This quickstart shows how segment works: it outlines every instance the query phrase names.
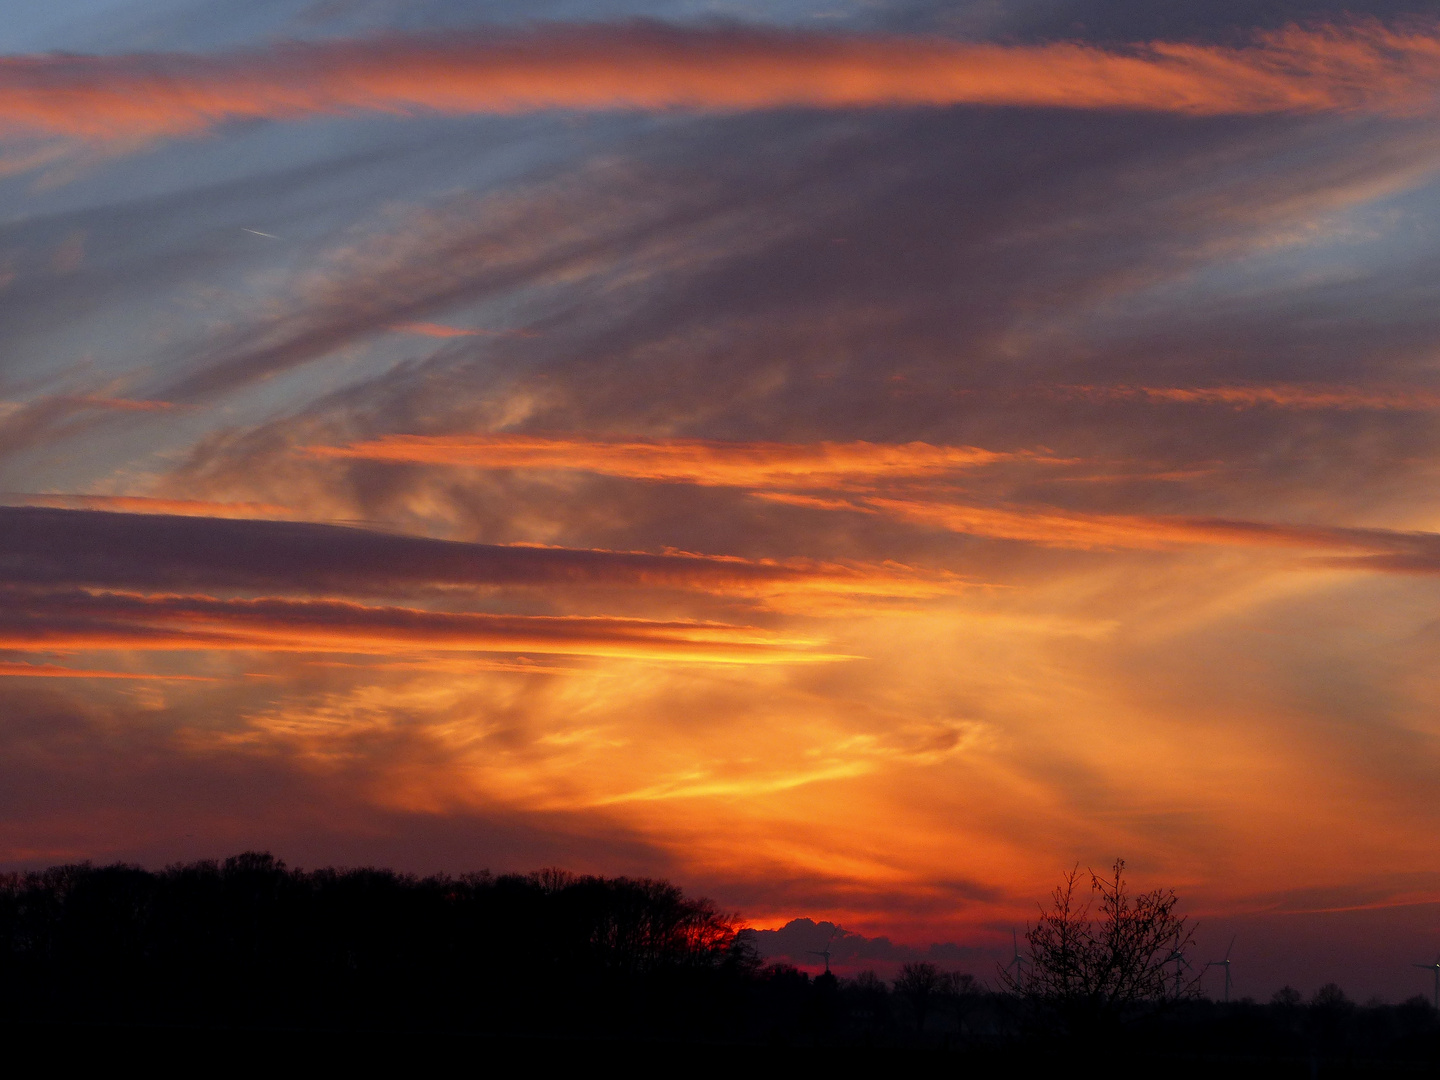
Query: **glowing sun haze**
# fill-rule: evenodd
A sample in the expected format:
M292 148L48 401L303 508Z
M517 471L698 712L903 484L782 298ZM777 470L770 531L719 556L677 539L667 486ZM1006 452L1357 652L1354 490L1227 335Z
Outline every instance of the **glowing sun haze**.
M667 876L766 927L803 915L962 959L983 976L1063 869L1127 858L1138 885L1173 885L1219 948L1236 931L1239 993L1338 980L1355 996L1419 993L1440 932L1440 22L1421 4L1311 0L783 2L767 6L622 0L371 3L85 0L64 11L0 2L0 863L24 867L82 858L153 863L266 847L294 863L386 863L414 871L539 868Z

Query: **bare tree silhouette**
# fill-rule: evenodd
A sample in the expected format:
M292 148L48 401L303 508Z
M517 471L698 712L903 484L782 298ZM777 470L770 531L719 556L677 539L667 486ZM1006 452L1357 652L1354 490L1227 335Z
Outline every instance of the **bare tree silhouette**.
M1131 896L1124 878L1125 861L1117 859L1105 879L1089 870L1089 896L1083 894L1083 876L1076 865L1053 891L1049 908L1042 907L1039 921L1025 932L1031 960L1023 969L999 971L1002 986L1052 1010L1065 1025L1075 1028L1118 1019L1139 1002L1164 1003L1197 994L1199 977L1186 975L1186 955L1193 945L1193 926L1177 912L1178 899L1173 890L1159 889Z

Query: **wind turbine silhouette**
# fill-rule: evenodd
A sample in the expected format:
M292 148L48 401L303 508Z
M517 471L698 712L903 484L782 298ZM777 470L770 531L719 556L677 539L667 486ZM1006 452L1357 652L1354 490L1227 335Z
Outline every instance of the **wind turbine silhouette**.
M1205 971L1212 967L1224 967L1224 1002L1228 1003L1232 985L1231 976L1231 967L1230 954L1233 948L1236 938L1232 936L1232 940L1226 952L1223 960L1210 962L1205 965Z
M1177 949L1167 957L1163 963L1175 963L1175 994L1177 998L1181 995L1185 970L1193 970L1193 966L1181 950Z
M1013 981L1018 984L1021 980L1023 968L1025 961L1018 949L1018 934L1012 927L1012 935L1013 957L1009 964L1003 969L1008 973L1013 970Z
M824 957L826 975L830 975L830 961L832 952L830 947L836 935L832 933L823 950L812 950L808 951L808 955L814 955Z
M1415 967L1433 971L1435 979L1434 1000L1436 1009L1440 1011L1440 957L1437 957L1436 963L1429 965L1424 965L1416 964Z

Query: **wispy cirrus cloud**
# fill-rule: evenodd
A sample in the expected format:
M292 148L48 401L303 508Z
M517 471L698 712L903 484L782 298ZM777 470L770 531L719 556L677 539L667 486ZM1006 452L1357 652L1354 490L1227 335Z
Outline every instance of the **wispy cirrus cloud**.
M612 163L514 192L457 195L432 205L388 212L383 228L366 230L352 243L338 246L298 278L285 300L183 348L181 369L155 386L160 397L184 401L218 396L297 368L375 333L406 329L426 337L449 339L456 348L478 339L521 347L542 333L526 325L477 333L450 333L450 325L429 320L447 309L527 292L540 293L560 283L630 274L649 275L670 259L692 268L706 260L701 252L718 231L734 243L734 217L741 211L732 194L714 182L689 182L682 190L633 163ZM655 186L656 198L637 202L629 197L640 186ZM709 257L730 251L727 243Z
M1360 410L1427 411L1440 409L1440 392L1411 387L1377 388L1292 384L1191 387L1119 386L1061 386L1054 391L1062 395L1105 401L1128 401L1225 406L1233 408L1270 408L1308 410Z
M386 36L364 40L276 44L266 48L220 55L16 56L0 61L0 113L10 131L52 133L89 139L138 139L198 133L231 119L287 119L360 112L510 113L550 109L730 109L972 104L1156 111L1200 115L1358 110L1409 112L1430 106L1440 74L1440 38L1432 26L1404 29L1368 22L1267 33L1243 48L1152 41L1123 50L1066 42L1029 46L1007 46L928 38L831 34L731 26L699 28L634 21L626 24L552 25L436 37Z

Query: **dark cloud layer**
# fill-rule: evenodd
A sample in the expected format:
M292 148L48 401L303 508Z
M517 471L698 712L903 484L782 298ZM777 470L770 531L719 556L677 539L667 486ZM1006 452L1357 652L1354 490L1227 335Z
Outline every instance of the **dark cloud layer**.
M11 585L78 585L163 591L194 589L292 592L306 594L389 595L433 587L620 585L719 590L774 587L824 573L823 569L756 564L737 559L461 543L308 522L223 519L29 507L0 507L0 579Z

